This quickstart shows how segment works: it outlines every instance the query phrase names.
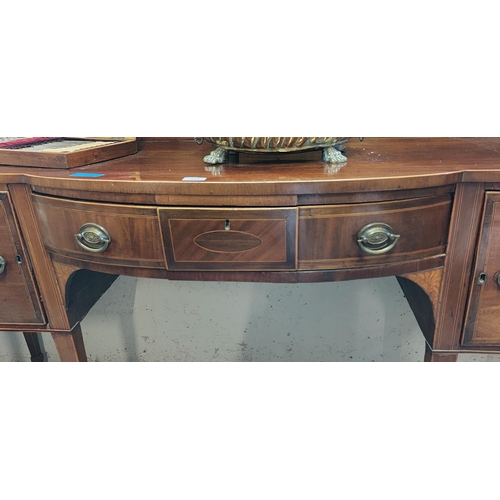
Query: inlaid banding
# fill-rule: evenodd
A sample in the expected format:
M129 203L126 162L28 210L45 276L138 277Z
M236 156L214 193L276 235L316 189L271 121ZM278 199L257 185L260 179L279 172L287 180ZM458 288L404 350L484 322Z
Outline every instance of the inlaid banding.
M239 231L225 230L223 231L212 231L201 234L194 239L194 243L203 249L214 252L235 253L244 252L256 248L262 244L262 240L254 235Z

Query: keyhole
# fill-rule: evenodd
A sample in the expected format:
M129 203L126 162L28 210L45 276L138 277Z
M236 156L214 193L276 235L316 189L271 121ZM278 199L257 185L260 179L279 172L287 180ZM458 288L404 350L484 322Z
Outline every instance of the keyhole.
M224 226L225 230L230 230L230 220L226 219L225 222Z
M483 285L485 283L487 275L486 273L482 272L481 274L480 272L478 279L478 283L479 285Z

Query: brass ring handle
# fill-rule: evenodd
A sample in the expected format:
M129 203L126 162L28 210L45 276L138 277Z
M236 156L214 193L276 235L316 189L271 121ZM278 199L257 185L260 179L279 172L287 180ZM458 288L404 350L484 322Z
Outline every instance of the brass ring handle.
M375 222L364 226L357 234L357 241L363 252L373 255L380 255L388 252L395 246L401 235L396 235L391 227L387 224L379 222Z
M1 255L0 257L0 274L2 274L5 270L6 266L6 262L4 258Z
M74 235L77 242L84 250L95 253L100 253L105 251L108 247L111 241L111 237L107 230L101 226L93 223L87 223L82 225L78 233Z

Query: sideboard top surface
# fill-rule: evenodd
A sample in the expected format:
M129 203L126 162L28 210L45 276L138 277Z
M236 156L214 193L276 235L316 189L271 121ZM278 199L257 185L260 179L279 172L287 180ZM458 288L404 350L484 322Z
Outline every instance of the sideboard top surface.
M347 163L338 170L320 161L291 162L287 161L247 165L229 163L215 168L205 165L203 158L214 147L207 143L198 146L193 140L169 138L150 138L139 141L139 153L125 157L69 170L64 170L0 166L0 182L5 184L19 182L47 188L115 192L196 195L246 195L311 194L381 190L415 189L440 186L462 182L500 182L500 138L366 138L362 142L353 137L346 145ZM98 177L81 177L82 174L103 174Z

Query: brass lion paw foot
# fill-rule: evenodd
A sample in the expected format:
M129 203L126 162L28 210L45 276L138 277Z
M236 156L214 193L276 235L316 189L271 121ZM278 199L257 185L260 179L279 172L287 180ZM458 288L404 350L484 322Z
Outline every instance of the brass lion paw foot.
M228 159L228 151L221 147L218 147L208 155L203 158L203 162L210 164L225 163Z
M327 147L329 148L324 148L322 154L322 161L329 163L344 163L347 161L347 157L342 154L339 150L334 147Z

